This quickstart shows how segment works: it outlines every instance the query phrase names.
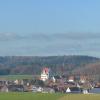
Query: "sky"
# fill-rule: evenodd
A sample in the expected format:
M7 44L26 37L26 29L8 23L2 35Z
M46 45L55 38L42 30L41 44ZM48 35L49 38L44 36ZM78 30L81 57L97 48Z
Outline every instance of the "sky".
M100 5L100 0L0 0L0 56L42 56L63 55L87 55L89 56L100 57Z

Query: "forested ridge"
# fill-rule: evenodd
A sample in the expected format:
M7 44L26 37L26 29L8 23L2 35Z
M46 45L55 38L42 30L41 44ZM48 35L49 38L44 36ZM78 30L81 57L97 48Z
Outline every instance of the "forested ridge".
M49 67L51 70L53 74L71 74L73 73L78 74L82 72L83 74L90 73L90 74L94 72L92 72L95 68L95 73L93 74L99 74L100 70L100 66L99 68L100 63L100 59L95 57L85 56L76 56L72 55L74 56L46 56L42 57L36 56L10 56L0 57L0 75L8 75L15 74L13 75L18 74L34 74L32 75L40 74L42 68L45 67Z

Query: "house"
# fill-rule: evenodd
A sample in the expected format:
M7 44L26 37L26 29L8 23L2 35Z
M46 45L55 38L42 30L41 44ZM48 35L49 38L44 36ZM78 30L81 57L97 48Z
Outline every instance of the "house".
M14 82L15 85L24 85L24 81L22 80L17 80L17 78Z
M72 76L70 76L68 80L68 82L74 82L74 77Z
M43 67L41 74L41 78L39 78L43 81L45 81L49 79L50 73L50 69L46 67L44 69Z
M51 88L46 88L48 87L44 88L43 89L42 93L55 93L55 90Z
M0 86L7 85L8 83L8 81L4 80L0 80Z
M55 84L56 80L54 76L53 75L52 80Z
M70 93L71 91L69 87L66 89L66 93Z
M77 82L76 86L79 88L81 88L81 87Z
M42 87L38 87L37 90L37 92L42 92L43 90L43 88Z
M8 88L9 91L14 92L23 92L24 90L24 86L22 85L9 85Z
M4 86L0 86L0 92L8 92L9 91L7 86L5 84Z
M88 94L88 90L87 89L83 89L83 94Z
M14 84L18 85L19 83L20 82L16 79L14 82Z
M86 81L86 77L84 76L80 76L80 83L85 83Z
M37 87L35 86L32 87L32 92L37 92Z
M66 89L66 93L81 93L81 89L77 87L69 87Z

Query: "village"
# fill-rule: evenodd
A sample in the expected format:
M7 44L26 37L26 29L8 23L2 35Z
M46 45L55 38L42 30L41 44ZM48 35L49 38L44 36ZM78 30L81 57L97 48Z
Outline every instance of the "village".
M0 92L32 92L37 93L35 92L48 93L82 93L84 94L91 93L93 88L99 88L100 86L100 84L89 80L86 76L80 76L79 78L75 78L75 76L69 76L67 79L65 75L61 76L59 75L53 76L48 67L44 67L41 72L40 76L33 79L25 79L19 80L17 79L12 81L10 80L0 79Z

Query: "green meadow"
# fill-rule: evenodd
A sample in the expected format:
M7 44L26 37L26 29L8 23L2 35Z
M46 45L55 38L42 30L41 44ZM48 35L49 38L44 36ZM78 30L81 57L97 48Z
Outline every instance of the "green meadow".
M43 93L0 93L0 100L59 100L59 98L63 97L63 94L49 94L45 93L47 94Z
M34 76L32 75L1 75L0 78L1 79L11 80L22 79L33 79Z
M0 100L100 100L100 95L94 94L89 94L85 95L83 94L54 94L40 93L0 93Z
M100 100L100 95L96 94L73 94L71 95L66 95L60 98L59 100Z

